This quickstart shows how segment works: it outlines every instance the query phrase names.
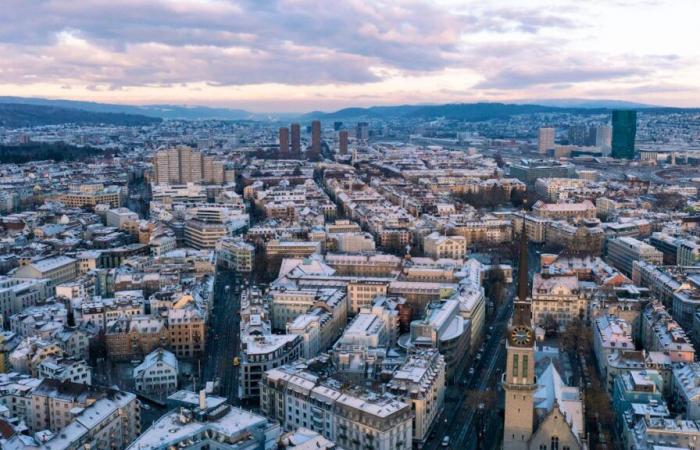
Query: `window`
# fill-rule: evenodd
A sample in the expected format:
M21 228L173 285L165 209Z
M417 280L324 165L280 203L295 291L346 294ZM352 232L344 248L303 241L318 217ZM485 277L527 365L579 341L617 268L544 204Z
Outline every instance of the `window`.
M557 436L553 436L551 439L551 443L550 450L559 450L559 439Z
M527 376L528 378L528 355L523 355L522 360L522 366L523 364L522 371L522 376L526 378Z
M517 377L518 373L518 356L517 354L513 356L513 376L516 377Z

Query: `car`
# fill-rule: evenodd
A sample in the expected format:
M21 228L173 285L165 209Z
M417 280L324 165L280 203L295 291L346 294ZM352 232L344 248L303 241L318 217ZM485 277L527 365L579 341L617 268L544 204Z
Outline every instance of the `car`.
M481 359L482 355L481 353L477 353L476 355L476 359L477 361Z
M445 448L449 446L450 439L449 436L444 436L442 442L442 447L446 447Z
M474 375L475 371L476 370L472 367L473 368L470 368L468 372L470 376L471 375Z

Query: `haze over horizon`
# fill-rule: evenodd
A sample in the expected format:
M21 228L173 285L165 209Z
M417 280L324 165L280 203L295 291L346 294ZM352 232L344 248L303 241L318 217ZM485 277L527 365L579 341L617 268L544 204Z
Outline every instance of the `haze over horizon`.
M693 21L700 15L700 5L692 1L529 1L526 6L514 0L493 2L459 1L316 2L308 0L242 1L204 0L124 0L118 4L104 0L67 1L9 0L2 13L4 26L0 31L0 95L50 98L133 104L184 104L239 108L257 112L300 112L358 106L487 101L522 101L543 99L602 98L670 106L700 106L700 32Z

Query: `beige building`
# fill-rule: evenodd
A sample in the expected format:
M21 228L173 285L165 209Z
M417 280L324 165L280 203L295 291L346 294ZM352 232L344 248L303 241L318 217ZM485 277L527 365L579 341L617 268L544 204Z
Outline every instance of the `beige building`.
M95 207L96 205L105 204L112 208L117 208L121 207L123 194L123 188L116 186L112 186L104 187L100 184L98 190L94 189L94 185L80 185L76 190L72 190L60 196L60 201L69 207L81 208L84 207Z
M350 311L357 313L362 308L371 306L375 297L380 296L384 296L388 293L389 282L382 280L373 280L365 278L359 278L348 283L347 288Z
M540 154L544 154L551 150L555 148L555 128L547 127L543 127L538 129L538 151Z
M424 251L426 256L437 259L442 258L462 259L465 256L467 248L467 241L465 237L461 236L446 236L436 232L434 232L424 237L423 243Z
M537 201L532 208L533 214L542 218L559 220L578 219L592 219L596 217L596 207L590 200L585 200L579 203L545 203L541 201Z
M153 158L154 172L154 182L159 185L193 183L216 184L220 185L225 183L225 163L217 160L212 156L204 156L198 151L185 146L179 146L174 148L157 151Z
M226 225L222 223L214 222L208 222L195 219L191 219L186 222L184 232L185 242L186 246L196 249L214 249L218 241L227 236L228 232Z
M554 275L539 273L533 277L532 300L532 311L534 323L539 326L547 325L548 320L553 320L560 329L564 329L572 320L586 318L588 314L588 299L579 285L578 277L574 275Z
M16 278L25 278L46 279L50 280L50 289L62 283L74 280L78 275L78 265L76 260L72 258L64 256L57 256L28 263L19 267L15 272L13 276Z
M454 234L465 237L467 246L476 243L495 244L512 241L513 237L513 226L510 220L491 219L488 218L480 220L470 220L457 222L452 229Z

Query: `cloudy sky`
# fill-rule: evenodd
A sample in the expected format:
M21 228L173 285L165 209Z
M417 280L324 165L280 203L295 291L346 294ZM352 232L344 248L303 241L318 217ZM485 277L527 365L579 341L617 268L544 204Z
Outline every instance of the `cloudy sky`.
M678 106L700 106L700 0L490 0L395 0L17 0L0 1L0 94L140 104L169 103L238 107L256 111L290 112L385 104L523 100L553 98L608 98Z

